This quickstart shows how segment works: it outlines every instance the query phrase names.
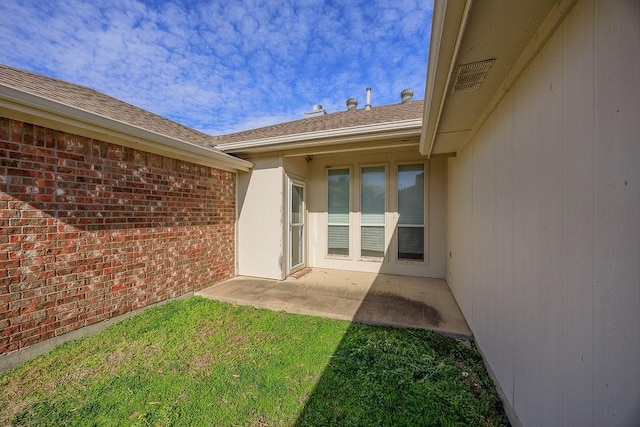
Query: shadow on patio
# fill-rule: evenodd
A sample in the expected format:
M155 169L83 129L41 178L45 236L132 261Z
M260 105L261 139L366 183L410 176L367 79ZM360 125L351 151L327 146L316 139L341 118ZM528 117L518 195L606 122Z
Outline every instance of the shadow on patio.
M448 336L464 339L472 339L471 332L445 280L438 279L323 269L314 269L297 278L290 277L283 281L252 278L240 276L195 293L203 297L245 305L298 314L307 314L368 324L433 330Z

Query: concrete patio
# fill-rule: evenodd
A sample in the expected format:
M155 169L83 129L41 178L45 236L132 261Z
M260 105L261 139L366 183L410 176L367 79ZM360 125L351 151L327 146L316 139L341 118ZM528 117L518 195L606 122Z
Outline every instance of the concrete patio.
M424 278L324 269L308 269L281 281L239 276L200 291L196 295L212 299L297 314L307 314L368 324L425 329L462 339L472 339L472 334L446 282L441 279Z

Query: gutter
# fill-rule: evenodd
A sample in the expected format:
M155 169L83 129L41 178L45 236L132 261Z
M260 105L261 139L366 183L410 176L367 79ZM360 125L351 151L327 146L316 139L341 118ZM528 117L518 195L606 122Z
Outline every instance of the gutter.
M28 93L6 85L0 85L0 114L15 118L43 123L48 127L56 123L81 134L114 143L203 165L231 171L248 171L254 166L251 162L228 155L215 149L209 148L154 132L149 130L46 98Z
M473 0L465 0L463 11L455 8L461 6L459 2L443 0L436 0L434 6L431 40L429 54L424 113L423 119L425 126L421 133L419 153L430 158L434 147L436 135L451 78L466 26ZM441 51L443 40L448 39L444 32L454 24L457 31L454 48L450 51ZM443 76L443 71L439 72L438 67L443 59L447 74ZM436 94L436 86L442 83L442 78L446 78L444 85ZM449 32L454 30L450 28Z
M311 146L315 147L347 142L357 142L367 140L404 137L419 136L422 128L422 118L369 125L363 125L344 128L311 132L235 142L216 144L216 148L225 152L265 152L277 149L287 149L302 148Z

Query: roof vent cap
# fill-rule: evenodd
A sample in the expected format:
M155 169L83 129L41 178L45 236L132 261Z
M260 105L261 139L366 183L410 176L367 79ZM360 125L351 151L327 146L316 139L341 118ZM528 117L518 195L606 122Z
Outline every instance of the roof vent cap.
M412 102L412 98L414 94L414 92L412 88L408 88L403 90L402 89L401 96L402 103L408 103Z
M371 87L367 87L366 90L366 101L365 110L370 110L371 108Z
M357 108L358 101L357 98L352 98L354 97L347 99L346 103L348 112L349 111L355 111Z
M312 117L327 114L322 105L320 104L316 104L312 106L312 111L304 113L305 117Z

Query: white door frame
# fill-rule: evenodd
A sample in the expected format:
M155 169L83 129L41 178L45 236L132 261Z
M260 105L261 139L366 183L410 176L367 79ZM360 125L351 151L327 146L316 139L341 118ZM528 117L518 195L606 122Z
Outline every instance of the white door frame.
M287 212L287 247L288 251L287 260L287 275L306 267L306 186L304 180L295 179L289 177L288 181ZM301 202L301 222L293 225L292 221L293 186L302 188L303 196ZM292 235L295 228L299 227L301 236L300 249L300 262L294 265L293 254L293 239Z

